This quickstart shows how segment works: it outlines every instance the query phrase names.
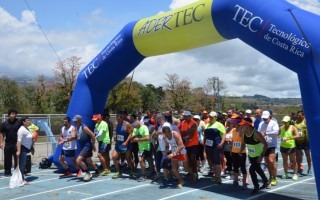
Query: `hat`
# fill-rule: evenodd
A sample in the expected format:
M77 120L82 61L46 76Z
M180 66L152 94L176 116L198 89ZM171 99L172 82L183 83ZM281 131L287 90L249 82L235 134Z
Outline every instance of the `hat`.
M194 117L192 118L199 120L200 120L200 116L198 115L194 115Z
M270 117L270 112L268 111L263 111L262 114L261 118L266 119Z
M282 122L290 122L291 120L292 119L288 116L284 116L284 119L283 117Z
M162 128L167 127L171 128L171 127L170 123L166 122L162 125Z
M221 114L227 116L227 113L224 112Z
M143 123L149 123L150 122L150 118L148 117L144 117L143 119Z
M217 115L217 113L213 111L212 110L209 114L209 117L216 117Z
M138 121L135 121L132 123L131 124L132 127L136 127L139 123Z
M92 120L95 120L102 119L101 114L95 114L94 116L93 114Z
M269 110L270 115L274 114L273 113L272 110Z
M253 112L249 109L248 109L244 112L247 114L251 114Z
M250 118L245 118L238 124L241 125L247 125L252 126L252 119Z
M72 120L73 121L82 121L82 117L79 115L75 115Z
M208 111L204 110L203 113L204 114L208 114Z
M184 111L183 117L184 116L191 116L191 112L189 111Z
M235 114L234 112L231 116L232 119L238 119L242 117L238 114L236 112Z

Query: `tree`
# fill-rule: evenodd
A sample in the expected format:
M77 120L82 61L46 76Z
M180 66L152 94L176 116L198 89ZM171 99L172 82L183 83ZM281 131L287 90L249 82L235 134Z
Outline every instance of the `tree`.
M18 110L19 111L21 107L20 89L16 82L14 80L10 80L5 78L1 78L0 81L0 109L6 113L9 108L14 108Z
M217 102L217 108L220 112L221 108L221 98L220 93L224 88L225 90L224 82L217 77L211 77L213 78L208 78L207 81L206 86L210 93L211 91L212 93L213 98L212 103L212 110L214 110Z
M140 87L141 87L139 83L134 81L131 83L130 90L129 87L131 81L131 77L127 77L117 85L109 92L108 99L106 105L106 109L107 109L111 112L115 113L120 110L125 109L130 113L135 112L140 110L142 106L141 93Z
M55 87L54 103L57 112L61 113L65 113L67 110L71 95L75 85L76 81L76 79L80 71L80 68L83 63L81 61L80 63L81 57L71 56L73 57L68 58L65 60L57 63L56 66L53 71L54 71L55 81L56 89Z
M172 108L179 111L185 109L190 106L189 98L191 95L191 82L185 79L180 81L178 75L176 74L166 74L167 78L166 77L167 84L165 85L166 93L166 100L167 106L168 108Z

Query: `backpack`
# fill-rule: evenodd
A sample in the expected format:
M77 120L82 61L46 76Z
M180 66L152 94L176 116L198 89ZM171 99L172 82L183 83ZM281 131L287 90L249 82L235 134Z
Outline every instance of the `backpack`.
M39 162L39 169L45 169L50 168L52 163L49 162L48 158L44 158L40 161L42 162Z

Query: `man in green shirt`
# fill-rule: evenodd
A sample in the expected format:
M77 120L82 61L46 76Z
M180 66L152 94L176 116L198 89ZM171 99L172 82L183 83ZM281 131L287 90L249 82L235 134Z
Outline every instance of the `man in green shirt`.
M147 160L149 165L152 170L152 175L154 175L155 174L153 161L152 158L152 153L150 147L149 135L149 131L147 126L140 123L140 122L136 120L131 124L134 129L133 128L132 138L132 142L136 142L138 143L139 151L139 162L141 167L142 175L138 180L139 182L147 180L146 179L146 169L145 160Z
M103 121L101 116L100 114L96 114L95 116L94 114L92 120L96 123L94 131L97 140L99 144L98 157L101 163L103 168L103 172L100 174L103 176L107 175L111 173L110 168L110 157L109 152L111 148L109 133L108 124L104 121Z

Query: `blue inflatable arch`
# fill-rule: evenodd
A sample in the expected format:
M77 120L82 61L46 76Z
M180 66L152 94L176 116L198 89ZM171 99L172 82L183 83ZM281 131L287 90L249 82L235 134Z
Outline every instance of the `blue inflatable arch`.
M225 0L201 0L184 7L154 16L128 23L114 38L80 73L72 96L67 115L72 116L79 114L83 116L84 123L92 127L91 117L93 113L102 113L106 102L109 91L128 75L144 58L151 56L186 50L237 38L284 66L297 73L301 92L303 105L307 121L315 175L318 191L320 191L320 148L319 144L320 138L319 132L320 128L320 44L319 36L320 30L320 17L314 14L301 9L283 0L270 0L266 1L246 0L229 1ZM58 164L57 159L53 159Z

